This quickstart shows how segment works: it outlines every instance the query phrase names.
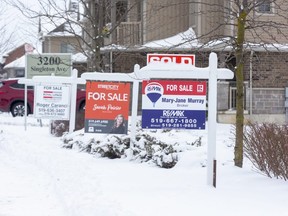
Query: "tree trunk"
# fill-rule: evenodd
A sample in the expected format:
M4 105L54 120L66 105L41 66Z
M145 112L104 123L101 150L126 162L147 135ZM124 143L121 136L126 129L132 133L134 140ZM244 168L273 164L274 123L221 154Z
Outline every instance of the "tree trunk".
M246 18L247 14L244 9L240 13L238 20L238 29L236 43L236 85L237 89L236 104L236 138L234 152L234 162L235 166L242 167L243 165L243 138L244 116L244 77L243 73L244 61L244 52L243 48L245 31Z
M91 19L90 17L92 29L91 34L91 52L88 64L90 68L90 70L100 72L101 70L101 56L100 49L103 45L102 46L102 41L103 39L101 34L101 30L103 27L103 12L104 14L103 7L103 1L97 1L93 0L91 4Z

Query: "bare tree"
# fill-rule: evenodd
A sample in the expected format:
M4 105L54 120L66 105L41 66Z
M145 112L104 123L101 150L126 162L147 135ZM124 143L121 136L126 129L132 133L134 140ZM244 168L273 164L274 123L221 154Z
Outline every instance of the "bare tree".
M0 25L0 36L1 34L0 41L0 56L5 54L9 49L10 47L9 45L11 44L13 37L13 32L9 32L8 29L8 24L4 22L1 22ZM5 13L4 15L5 9L5 5L3 4L0 9L0 19L3 20L5 19ZM2 60L0 58L0 64Z
M243 136L244 114L244 77L243 73L244 67L244 63L248 60L245 56L245 53L249 50L247 46L261 44L264 46L268 44L279 44L288 41L287 32L287 23L288 19L287 12L287 3L277 0L270 1L264 0L253 1L245 0L241 1L234 1L233 14L235 14L236 23L234 23L235 29L235 34L232 45L234 49L236 60L236 67L235 71L237 91L236 112L236 138L234 154L234 162L237 167L242 167L243 163ZM259 13L259 10L272 11L273 10L279 18L278 20L267 20L267 18L263 20L263 14ZM277 31L278 36L274 35Z
M101 55L101 49L104 45L107 46L112 44L116 44L119 42L115 39L116 29L121 23L127 19L127 14L136 7L138 7L140 0L135 0L131 3L117 2L114 0L51 0L44 1L38 0L39 6L39 10L27 8L23 2L19 0L12 0L10 3L16 7L26 16L30 18L39 19L39 23L41 23L41 29L38 31L44 31L46 26L57 28L61 25L65 27L64 31L74 36L78 41L72 45L79 51L87 56L88 62L88 70L93 71L103 71L105 67L105 60L103 55ZM67 43L71 43L68 40Z
M245 63L249 62L249 55L255 47L268 51L267 47L274 47L276 51L282 44L287 44L288 40L288 3L284 0L200 0L181 0L177 1L171 0L166 0L158 4L157 8L153 7L157 12L180 5L187 8L191 22L196 33L196 38L187 39L182 43L187 43L193 40L199 41L198 48L200 50L205 48L213 51L213 49L219 53L225 56L227 65L231 59L236 59L231 68L235 72L237 92L236 99L236 131L234 155L234 160L235 166L242 167L243 163L243 136L244 114L244 69ZM211 42L219 41L217 46L213 46ZM185 16L178 15L185 23ZM177 19L176 16L170 20ZM201 24L199 24L199 20L202 20Z
M223 1L226 3L215 3L215 5L211 5L211 7L221 11L221 7L225 8L223 9L224 14L223 21L218 24L214 22L214 27L206 34L200 36L204 38L209 38L211 33L214 38L213 32L218 32L215 38L230 38L227 44L232 47L231 52L236 59L235 72L237 90L236 103L236 137L234 155L234 160L235 166L242 167L243 163L243 136L244 114L244 76L243 74L245 61L249 61L246 54L252 50L252 46L263 46L264 48L269 44L271 45L280 44L288 41L287 32L288 23L287 8L288 4L281 0L257 0L259 1L251 0L236 0L232 1ZM272 13L276 13L278 19L264 18L262 11ZM223 32L231 26L233 31L228 34L220 34ZM212 15L218 12L211 10L213 11L208 11ZM223 31L219 31L222 27Z

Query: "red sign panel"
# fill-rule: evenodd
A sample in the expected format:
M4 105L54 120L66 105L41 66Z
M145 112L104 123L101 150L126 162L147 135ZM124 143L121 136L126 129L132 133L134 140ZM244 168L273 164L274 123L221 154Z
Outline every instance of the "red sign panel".
M86 95L85 118L85 132L90 133L108 133L123 134L127 134L127 128L129 111L130 97L130 83L97 82L90 81L86 83Z
M147 64L154 62L169 63L172 62L178 64L191 65L195 65L195 55L191 54L147 54Z

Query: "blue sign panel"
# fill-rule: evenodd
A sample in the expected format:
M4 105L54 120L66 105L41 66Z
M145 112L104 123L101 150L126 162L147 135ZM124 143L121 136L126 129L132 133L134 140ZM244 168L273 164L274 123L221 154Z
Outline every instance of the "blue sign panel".
M177 129L205 129L206 115L206 82L190 81L160 81L154 80L151 82L147 81L143 81L142 90L142 128L160 129L164 128Z
M141 115L145 117L142 118L142 128L150 128L159 129L163 128L180 129L205 129L205 127L206 111L202 111L182 110L143 110Z

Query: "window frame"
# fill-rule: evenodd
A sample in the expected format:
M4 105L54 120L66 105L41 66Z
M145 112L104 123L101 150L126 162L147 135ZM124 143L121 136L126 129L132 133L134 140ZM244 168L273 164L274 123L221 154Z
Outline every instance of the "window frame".
M260 1L256 1L256 4L258 4L256 10L257 13L260 14L268 15L270 14L274 14L275 10L274 12L274 6L272 1L270 0L259 0L263 2L261 3L258 2ZM265 10L268 8L269 8L269 10Z
M25 77L25 68L18 68L16 69L15 70L15 77L19 78L20 77Z
M75 47L72 45L68 43L62 42L60 45L60 53L73 53L71 54L75 53Z

